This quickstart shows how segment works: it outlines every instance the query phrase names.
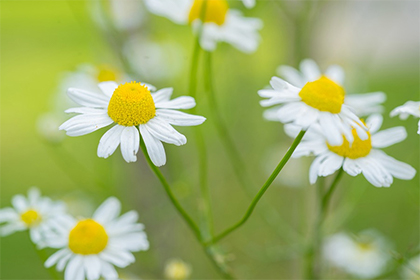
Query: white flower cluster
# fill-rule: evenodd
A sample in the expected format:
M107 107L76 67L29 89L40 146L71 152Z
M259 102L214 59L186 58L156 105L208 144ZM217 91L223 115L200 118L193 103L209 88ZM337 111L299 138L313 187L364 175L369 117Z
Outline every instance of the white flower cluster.
M47 259L45 263L46 267L56 266L57 271L64 271L64 280L96 280L102 278L112 280L119 278L115 267L123 268L136 261L132 252L148 250L149 245L143 224L137 222L138 216L137 211L130 211L120 216L121 206L120 201L114 197L110 197L101 204L91 217L81 218L75 218L66 213L64 202L53 201L49 198L41 196L38 188L31 188L28 192L28 196L17 195L12 198L12 207L0 209L0 234L4 236L9 235L17 231L29 230L31 239L39 249L46 247L60 249Z

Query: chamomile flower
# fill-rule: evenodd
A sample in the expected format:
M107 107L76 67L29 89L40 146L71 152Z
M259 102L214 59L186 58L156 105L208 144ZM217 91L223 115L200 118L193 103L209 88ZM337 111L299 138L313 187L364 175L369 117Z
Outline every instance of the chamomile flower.
M356 129L358 136L365 141L368 137L365 126L348 105L344 104L345 94L343 87L326 76L322 76L318 79L314 78L314 81L307 82L303 87L297 87L278 77L273 77L270 82L272 89L264 89L257 91L260 96L268 99L260 101L261 106L266 107L276 105L275 107L268 109L264 112L264 117L269 120L279 121L285 123L292 123L306 130L312 125L318 124L331 145L339 145L343 144L343 134L350 143L353 142L354 137L352 133L352 126Z
M203 9L203 4L206 4L204 19L204 23L200 40L200 44L202 48L208 51L215 51L218 42L225 42L230 44L241 51L247 53L252 53L258 48L260 37L258 30L262 28L262 20L255 18L245 18L238 10L229 9L228 0L145 0L146 6L151 13L165 17L178 24L184 25L191 24L195 33L201 24L200 16ZM253 1L247 0L245 5L251 5Z
M90 280L96 280L102 277L105 279L118 279L118 274L114 266L124 268L135 261L132 252L144 251L149 249L149 244L142 224L137 223L138 215L136 211L130 211L120 216L121 205L118 199L111 197L101 204L91 218L81 219L77 220L69 216L62 216L60 220L56 223L55 233L50 236L48 242L49 247L60 249L48 258L45 263L46 268L55 265L58 271L63 271L65 268L64 280L82 280L86 278Z
M163 166L166 162L166 155L162 142L174 144L178 146L186 144L186 137L175 130L171 125L186 126L199 125L205 121L204 117L189 114L177 111L176 109L189 109L195 107L195 100L191 97L183 96L170 100L173 90L172 88L167 88L151 93L148 86L144 84L133 82L118 85L114 82L104 82L99 84L103 94L98 94L81 89L71 88L67 91L71 99L84 107L69 109L65 112L81 114L70 119L61 125L60 129L65 130L68 136L78 136L85 135L112 124L114 126L107 131L100 140L97 152L98 157L106 158L113 154L120 144L122 157L128 162L136 162L141 135L152 162L157 166Z
M402 279L411 280L419 280L420 278L420 255L417 256L409 260L407 264L403 267L401 271L401 276L404 278Z
M179 259L171 259L167 261L167 262L164 269L164 274L166 279L175 280L184 280L189 278L191 274L192 270L191 265L190 265Z
M387 147L400 142L406 138L407 134L404 127L393 127L379 132L383 119L381 115L372 115L366 121L366 125L369 129L367 139L363 140L358 136L354 128L352 132L354 140L351 145L345 138L340 146L331 144L319 125L313 125L308 131L292 156L295 157L307 156L312 154L316 156L310 168L309 175L310 184L314 184L319 176L325 177L330 175L342 167L349 175L354 176L362 173L367 180L373 185L377 187L389 187L393 182L393 177L404 180L410 180L416 175L416 170L409 165L391 157L379 149ZM294 136L299 128L288 125L285 128L287 135Z
M416 101L408 101L403 105L398 107L391 111L390 116L393 117L397 115L399 115L401 119L405 120L406 119L411 115L415 117L420 118L420 101L414 102ZM420 120L419 120L417 133L420 134Z
M346 233L338 233L327 238L325 241L323 248L323 257L332 265L342 269L348 273L359 278L372 278L378 276L385 270L387 262L390 260L390 255L388 251L391 247L388 241L377 232L373 230L366 230L356 235L350 235Z
M45 235L51 228L51 222L60 215L64 215L65 208L63 203L58 201L53 201L47 197L42 197L39 190L33 187L28 190L27 197L19 194L14 196L12 199L12 203L13 207L7 207L0 210L0 236L6 236L18 231L29 230L31 240L40 248L45 247Z
M290 66L282 65L277 68L277 74L285 79L294 86L301 88L303 88L306 83L315 81L323 77L326 77L342 87L344 82L345 74L343 69L338 65L330 65L323 75L316 62L311 59L304 59L300 65L300 71ZM370 92L372 93L354 94L349 94L345 96L344 103L352 108L358 117L365 116L377 113L382 113L384 109L381 105L386 99L385 93L381 92Z

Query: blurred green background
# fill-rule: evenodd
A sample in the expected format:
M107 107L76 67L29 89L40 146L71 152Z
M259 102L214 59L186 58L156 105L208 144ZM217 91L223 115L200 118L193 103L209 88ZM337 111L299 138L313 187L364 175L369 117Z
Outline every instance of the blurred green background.
M91 19L90 1L9 1L1 0L1 207L9 206L13 194L24 193L31 186L38 186L45 195L66 201L71 212L78 216L89 216L96 207L111 194L122 200L124 212L135 208L140 214L140 221L145 224L151 247L149 251L136 253L137 262L120 272L130 279L162 279L164 263L171 258L181 258L193 266L192 278L210 279L219 277L192 234L171 205L162 188L139 153L137 163L128 164L122 160L119 149L107 160L96 157L97 143L106 129L81 137L66 137L61 144L50 144L37 133L36 122L41 113L53 110L51 100L57 93L62 73L75 70L80 63L109 64L119 68L123 66L103 34ZM245 10L239 1L229 1L230 6L239 8L247 15L261 18L264 23L261 45L255 54L246 55L226 44L220 44L214 55L214 65L216 93L223 116L248 168L256 193L292 141L284 134L281 123L268 122L263 119L257 91L266 86L280 63L295 66L300 59L308 57L315 59L324 71L329 64L338 63L346 69L346 88L351 94L383 90L387 95L383 128L401 125L407 127L408 137L403 143L384 149L388 154L419 169L419 137L416 133L418 123L414 118L404 121L387 116L391 110L409 100L419 100L419 1L258 1L254 10ZM258 205L251 219L241 228L220 243L220 249L239 278L260 279L297 279L301 277L302 249L298 241L307 237L315 216L315 187L308 184L307 174L311 159L292 160L260 202L276 210L270 225L261 218L264 214ZM345 175L334 198L328 225L329 234L343 230L355 233L363 229L376 228L392 241L397 252L404 253L419 246L419 175L409 182L396 179L391 188L374 188L361 175L355 178ZM240 218L251 200L239 186L223 147L218 137L212 120L208 119L202 126L210 158L209 177L216 232L220 232ZM196 220L199 206L196 151L193 128L179 128L187 137L190 143L181 147L165 145L168 161L162 169L180 200ZM182 47L178 61L180 70L176 75L151 81L159 88L174 87L174 96L186 95L193 42L189 26L177 26L167 19L147 14L140 35L158 42L176 42ZM1 279L48 279L49 275L28 239L27 231L1 238ZM209 117L207 102L202 93L203 76L199 73L198 114ZM330 274L334 277L349 277L338 274Z

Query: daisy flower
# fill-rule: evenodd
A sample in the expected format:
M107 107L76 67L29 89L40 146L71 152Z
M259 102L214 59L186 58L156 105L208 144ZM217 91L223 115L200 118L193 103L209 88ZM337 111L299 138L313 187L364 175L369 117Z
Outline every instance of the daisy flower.
M343 134L350 143L353 142L352 126L356 129L357 133L362 140L366 140L368 137L365 126L348 105L344 104L345 92L342 86L326 76L322 76L317 79L314 77L313 81L308 82L301 87L295 86L278 77L273 77L270 82L272 89L264 89L257 91L260 96L268 99L260 101L261 106L266 107L277 105L272 108L268 109L264 112L264 117L269 120L279 121L285 123L292 123L301 127L305 130L313 124L318 124L332 145L339 145L343 144Z
M277 68L277 74L285 79L294 86L301 88L305 86L306 83L316 81L322 77L326 77L342 87L345 79L345 73L341 66L337 65L330 65L324 73L321 72L316 62L311 59L304 59L300 65L300 71L290 66L282 65ZM352 108L358 117L365 116L377 113L382 113L384 109L381 105L386 99L385 93L381 92L370 92L372 93L354 94L345 95L344 103Z
M390 258L389 250L390 246L389 242L377 232L373 230L366 230L355 236L344 233L338 233L331 236L326 239L323 248L323 257L332 265L342 269L348 273L359 278L373 278L383 273Z
M403 105L398 107L391 111L390 116L393 117L397 115L399 115L401 119L405 120L406 119L411 115L415 117L420 118L420 101L414 102L416 101L408 101ZM418 124L418 129L417 133L420 134L420 120Z
M118 199L111 197L101 204L91 218L77 220L67 215L62 217L56 224L55 228L56 232L49 237L48 244L49 247L61 249L46 259L45 265L47 268L56 265L57 271L63 271L65 267L64 280L82 280L86 278L90 280L96 280L102 277L106 279L118 279L118 274L114 266L124 268L135 261L132 252L148 250L149 244L142 224L137 223L138 215L136 211L130 211L120 216L121 205Z
M13 207L7 207L0 210L0 236L6 236L18 231L29 230L31 240L40 248L45 247L45 235L51 228L51 222L60 215L64 214L65 208L63 203L58 201L53 201L47 197L42 197L39 190L33 187L28 190L27 197L19 194L14 196L12 199L12 203Z
M416 170L409 165L391 157L379 149L387 147L400 142L406 138L407 134L404 127L393 127L379 132L383 119L381 115L372 115L365 121L368 128L368 138L363 140L358 136L355 129L352 130L354 141L351 146L348 141L344 139L342 145L332 145L324 134L320 126L316 125L312 126L305 135L303 140L297 148L292 156L295 157L307 156L312 154L316 156L310 168L309 175L310 184L314 184L319 176L329 176L341 168L351 176L355 176L362 173L371 184L377 187L389 187L393 182L393 177L405 180L410 180L416 175ZM285 128L287 135L294 136L300 128L287 125Z
M171 259L166 262L166 264L164 270L164 274L166 279L175 280L184 280L189 278L191 274L192 270L191 265L179 259Z
M229 9L228 0L145 0L146 7L151 13L165 17L178 24L184 25L191 24L195 33L198 31L201 22L200 17L203 6L206 2L203 30L200 39L200 44L202 48L208 51L215 51L218 42L226 42L243 52L248 53L256 52L260 39L258 31L263 25L261 19L243 17L239 11L233 9ZM254 1L244 0L245 5L252 5Z
M65 130L68 136L79 136L91 133L103 127L114 125L101 138L97 151L99 157L106 158L113 154L120 144L122 157L128 162L136 162L141 135L152 162L157 166L163 166L166 162L166 155L162 142L174 144L178 146L186 144L187 140L185 136L176 131L171 125L186 126L199 125L205 121L204 117L189 114L177 111L176 109L189 109L195 107L195 100L191 97L183 96L170 100L173 90L172 88L165 88L151 93L148 85L135 82L120 84L113 82L104 82L99 84L102 94L74 88L68 89L68 95L77 103L83 106L66 110L67 113L75 113L80 114L70 119L61 125L60 129Z

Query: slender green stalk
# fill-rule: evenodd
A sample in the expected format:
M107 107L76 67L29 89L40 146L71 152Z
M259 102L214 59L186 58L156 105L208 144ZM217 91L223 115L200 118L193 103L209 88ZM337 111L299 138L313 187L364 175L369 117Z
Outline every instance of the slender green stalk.
M205 245L202 239L199 228L193 220L187 213L183 208L176 198L174 194L173 194L169 185L159 168L154 165L151 160L147 152L145 145L140 145L143 153L149 166L153 172L159 180L168 196L170 200L181 216L185 221L194 234L212 263L218 271L222 274L224 278L229 279L234 279L234 277L228 272L226 267L222 266L217 260L217 258L208 246ZM140 143L143 143L142 139Z
M343 168L340 168L329 189L324 195L319 197L320 204L320 208L318 217L317 221L314 226L312 243L309 247L306 253L306 275L305 279L320 279L320 268L315 266L316 258L322 245L322 225L327 215L329 203L333 193L337 186L339 181L344 173Z
M174 206L190 228L193 232L200 243L202 240L198 226L196 224L183 208L174 195L168 183L158 167L155 166L152 162L147 152L145 145L140 145L140 146L149 165L149 166L158 178L164 188L166 193ZM143 143L142 140L141 143Z
M257 204L266 191L275 179L290 158L296 148L301 141L303 137L306 132L302 130L298 135L286 153L273 172L269 177L265 183L254 198L241 220L212 239L204 243L207 245L211 245L219 241L225 237L229 234L237 229L241 226L248 220Z

